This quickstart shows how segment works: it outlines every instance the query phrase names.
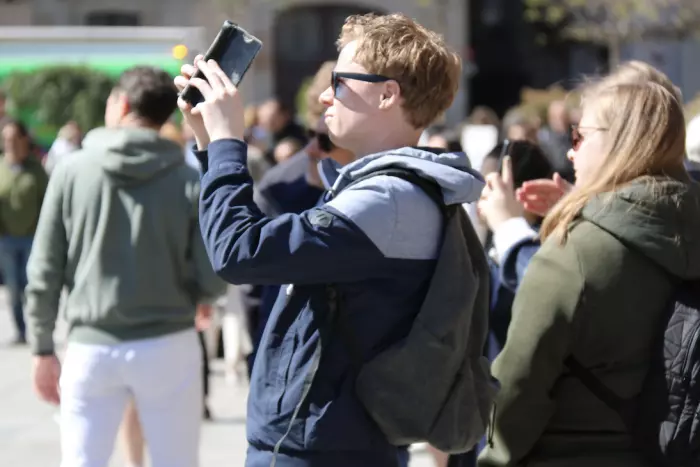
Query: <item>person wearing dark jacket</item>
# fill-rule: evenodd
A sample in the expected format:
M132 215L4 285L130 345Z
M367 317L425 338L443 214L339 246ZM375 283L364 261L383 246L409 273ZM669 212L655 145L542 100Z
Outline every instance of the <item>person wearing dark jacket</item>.
M570 467L587 466L645 467L649 465L637 451L622 419L566 369L565 360L572 355L618 396L629 399L640 392L648 369L661 318L679 280L700 280L700 186L691 182L685 169L685 125L682 105L670 86L646 79L622 80L615 74L584 89L582 121L574 133L573 147L569 154L576 171L576 188L553 208L540 228L543 245L531 261L517 292L505 347L494 364L494 373L502 385L493 410L493 437L479 458L479 467L522 466Z
M391 444L360 403L355 391L356 374L347 347L338 339L323 344L323 359L316 356L329 307L327 284L335 284L345 313L358 336L356 351L368 359L406 335L427 291L439 247L443 218L437 205L417 186L396 177L376 176L344 189L354 180L379 169L398 164L438 183L446 205L476 201L484 183L470 168L465 154L437 153L415 147L423 130L452 104L460 79L460 60L441 37L400 14L351 16L342 29L339 45L341 50L331 85L320 97L327 107L325 119L332 142L356 155L357 160L340 169L328 159L320 172L328 190L325 204L297 215L288 213L273 219L264 216L252 200L251 179L245 170L246 148L243 139L242 105L237 91L215 63L195 62L208 81L190 77L194 68L186 65L176 82L180 88L191 82L206 98L193 110L180 100L180 107L198 135L199 156L205 163L201 195L202 231L212 265L221 277L232 283L284 284L264 332L254 366L248 405L247 435L249 446L246 467L293 467L370 465L374 467L396 467L401 448Z
M254 202L267 217L275 217L287 213L299 214L314 207L319 203L324 192L323 183L318 172L318 164L322 159L331 158L344 166L355 158L349 151L336 146L330 141L327 128L323 119L325 108L319 101L320 94L326 89L335 65L335 61L327 61L320 67L307 90L306 101L307 112L306 119L309 130L307 134L310 138L305 148L290 159L271 168L254 188ZM248 358L248 368L250 377L256 352L266 323L279 293L279 285L247 285L242 287L243 306L247 316L248 326L252 344L252 351Z

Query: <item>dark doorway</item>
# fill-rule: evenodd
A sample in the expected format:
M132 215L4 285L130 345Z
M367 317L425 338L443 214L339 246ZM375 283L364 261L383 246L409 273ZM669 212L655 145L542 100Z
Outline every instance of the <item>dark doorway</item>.
M520 101L521 90L525 87L543 89L555 84L570 88L580 82L580 72L590 73L598 70L602 59L601 48L586 44L574 43L561 39L555 30L544 25L531 23L525 20L523 0L469 0L470 40L477 72L470 79L470 107L481 105L489 106L501 115ZM540 44L537 39L545 39Z
M336 60L338 53L335 44L342 26L348 16L369 13L374 10L350 5L333 6L319 5L297 7L282 11L277 14L274 25L274 55L275 96L288 105L295 107L295 99L300 88L306 79L313 77L322 63L328 60Z

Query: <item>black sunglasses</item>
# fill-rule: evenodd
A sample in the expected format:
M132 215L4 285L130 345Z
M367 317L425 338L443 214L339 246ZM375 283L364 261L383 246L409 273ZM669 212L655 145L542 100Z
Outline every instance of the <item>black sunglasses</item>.
M338 86L341 79L349 79L356 80L373 83L377 83L389 81L392 79L385 76L380 75L376 74L354 73L350 72L340 72L332 71L331 84L335 96L338 91Z
M321 133L308 129L307 132L308 138L311 140L316 139L319 147L322 151L327 153L331 151L337 147L334 144L331 140L328 134Z

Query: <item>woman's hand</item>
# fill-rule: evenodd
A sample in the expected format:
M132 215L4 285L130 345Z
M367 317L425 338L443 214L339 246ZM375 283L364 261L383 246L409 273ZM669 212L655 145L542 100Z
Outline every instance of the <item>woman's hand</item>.
M552 179L541 179L524 182L521 188L517 190L516 194L517 198L523 206L525 210L543 217L547 215L552 208L558 201L572 190L573 186L565 180L556 172Z

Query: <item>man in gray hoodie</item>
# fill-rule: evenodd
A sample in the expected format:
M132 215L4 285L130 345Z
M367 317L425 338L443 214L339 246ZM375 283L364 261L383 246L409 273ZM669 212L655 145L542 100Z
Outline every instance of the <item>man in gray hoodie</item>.
M85 138L83 149L63 159L52 172L28 266L27 313L30 341L34 354L34 386L43 400L60 403L63 467L101 467L107 465L127 402L135 400L154 467L190 467L198 465L199 428L202 411L201 353L194 325L195 304L214 300L225 288L212 272L198 228L198 174L186 164L180 146L159 137L158 131L176 108L176 91L167 73L143 66L124 72L106 103L105 127L91 131ZM53 335L62 288L68 291L63 313L70 330L62 369L55 353Z

